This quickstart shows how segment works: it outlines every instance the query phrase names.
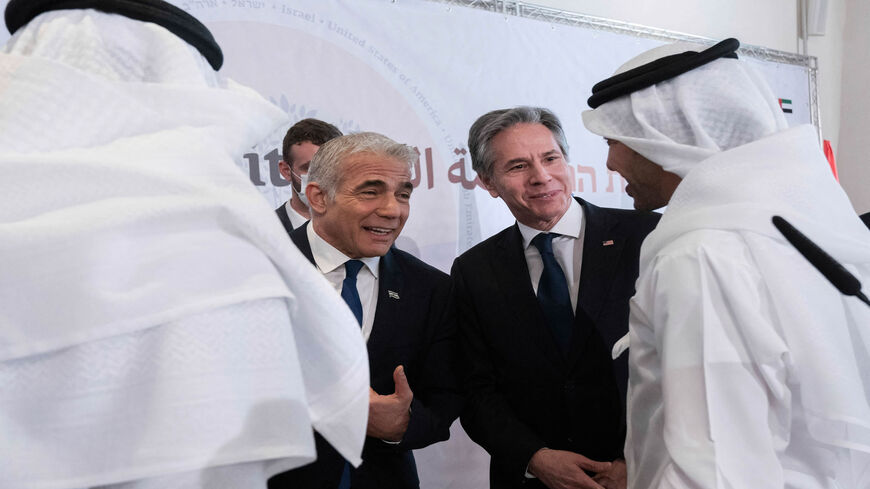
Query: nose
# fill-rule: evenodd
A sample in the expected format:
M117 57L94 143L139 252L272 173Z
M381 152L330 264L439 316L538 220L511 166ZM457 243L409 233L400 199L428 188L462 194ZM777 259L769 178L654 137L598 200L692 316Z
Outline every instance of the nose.
M539 184L546 183L552 179L551 175L549 173L541 161L537 160L533 160L530 165L530 182L533 184Z
M606 161L606 168L611 171L618 171L613 164L614 156L613 158L612 152L613 154L612 145L611 148L608 152L607 158Z
M394 194L387 193L384 196L378 208L377 213L380 217L389 218L389 219L398 218L401 212L401 204Z

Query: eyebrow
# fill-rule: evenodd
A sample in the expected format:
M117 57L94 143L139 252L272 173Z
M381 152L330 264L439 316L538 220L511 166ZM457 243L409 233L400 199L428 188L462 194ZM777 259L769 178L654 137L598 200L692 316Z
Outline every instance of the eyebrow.
M360 184L355 187L354 190L359 190L368 187L383 187L387 184L382 180L366 180Z
M523 157L517 157L519 158L515 158L505 161L503 165L506 166L511 165L515 163L527 162L529 158Z
M518 157L505 161L503 165L510 165L516 163L523 162L527 162L529 159L526 157ZM540 154L541 157L546 157L552 155L562 155L560 151L556 149L553 149Z
M360 190L369 187L385 187L388 185L382 180L367 180L356 186L354 190ZM405 190L413 190L413 184L409 181L404 181L399 185L400 189Z

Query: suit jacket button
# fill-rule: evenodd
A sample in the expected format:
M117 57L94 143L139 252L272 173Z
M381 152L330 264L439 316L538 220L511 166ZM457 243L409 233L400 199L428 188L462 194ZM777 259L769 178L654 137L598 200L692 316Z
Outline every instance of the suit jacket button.
M566 393L570 393L574 391L575 387L575 383L573 381L569 381L564 384L564 390Z

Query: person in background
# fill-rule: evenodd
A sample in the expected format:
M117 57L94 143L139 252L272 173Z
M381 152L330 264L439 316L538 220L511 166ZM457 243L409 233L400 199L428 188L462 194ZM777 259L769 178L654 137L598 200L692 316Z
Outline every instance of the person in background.
M620 173L634 191L636 209L650 209L668 205L659 224L642 245L637 292L631 303L629 415L626 448L630 489L699 488L862 489L870 485L870 310L856 299L843 296L781 236L770 221L775 214L788 220L867 283L870 278L870 235L830 171L813 126L788 127L777 100L762 77L747 63L737 59L738 40L728 39L712 46L677 43L650 50L625 63L613 77L596 84L583 119L587 129L605 138L609 148L607 167Z
M317 119L307 118L296 123L288 129L284 137L282 145L282 159L279 163L279 171L284 178L291 183L292 197L275 210L288 234L295 228L299 227L310 218L309 206L304 191L304 185L312 157L320 146L331 139L342 135L341 131L333 125Z
M622 455L625 420L626 361L623 357L613 361L611 352L628 329L628 299L633 295L640 243L658 221L658 214L597 207L572 195L566 138L558 118L546 108L519 107L492 111L478 118L468 133L473 166L491 195L502 199L518 222L458 257L451 270L464 358L465 385L468 401L460 421L471 438L491 454L490 479L492 488L625 488L625 464Z

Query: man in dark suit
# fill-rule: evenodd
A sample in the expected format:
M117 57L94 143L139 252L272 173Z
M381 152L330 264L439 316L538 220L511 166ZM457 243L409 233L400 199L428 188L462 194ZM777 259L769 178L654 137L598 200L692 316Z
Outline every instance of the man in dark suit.
M316 436L318 459L313 464L270 479L269 488L419 488L419 484L412 450L449 438L449 428L463 407L456 369L455 324L448 275L393 246L408 216L412 187L410 169L418 154L411 148L374 132L337 137L323 145L312 160L306 192L310 203L312 221L291 232L292 241L340 292L357 319L367 343L371 381L369 420L362 464L354 470L321 437Z
M310 213L303 187L303 178L308 172L311 159L320 146L332 139L342 135L341 131L333 125L323 121L311 118L307 118L300 121L289 128L284 137L282 147L282 159L279 163L279 172L291 185L292 195L290 199L276 209L276 213L289 234L293 229L297 228L310 219Z
M468 400L461 421L469 436L491 454L490 479L492 488L534 487L565 488L625 488L625 463L622 457L625 424L626 354L612 360L612 349L628 330L629 299L633 295L641 241L657 225L658 214L602 208L571 196L566 139L556 115L543 108L519 107L490 112L479 118L470 129L469 144L473 165L490 194L503 199L518 222L466 252L456 260L452 270Z

